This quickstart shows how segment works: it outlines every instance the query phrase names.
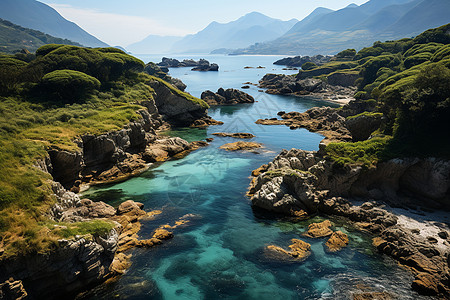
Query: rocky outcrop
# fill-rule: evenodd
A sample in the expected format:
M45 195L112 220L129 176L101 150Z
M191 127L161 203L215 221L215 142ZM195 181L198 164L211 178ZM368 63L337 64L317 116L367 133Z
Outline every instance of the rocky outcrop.
M358 72L356 73L351 73L339 72L339 71L331 74L327 76L327 83L334 86L353 87L355 86L356 81L360 76Z
M396 159L380 163L374 169L365 170L357 166L336 167L327 157L315 152L293 149L289 151L285 150L271 162L253 174L257 176L253 179L249 192L253 205L268 210L293 216L318 213L347 217L359 228L377 235L374 244L378 250L391 256L412 270L417 277L411 287L424 294L448 296L450 292L448 288L449 276L449 245L446 240L439 242L443 238L448 237L449 228L442 228L431 237L407 226L410 222L399 221L399 217L380 206L372 199L381 199L395 205L415 205L441 207L449 207L449 194L450 162L442 159ZM346 243L346 238L337 234L329 242L330 251L334 250ZM331 234L328 226L312 225L321 230L313 235L323 236L322 231ZM354 197L371 201L358 206L349 201Z
M170 68L187 67L192 67L194 72L195 71L218 71L219 67L218 65L214 63L210 64L210 62L204 59L199 59L201 60L197 61L190 59L186 59L182 61L181 62L176 59L174 59L163 57L161 62L157 64L160 67Z
M343 102L347 103L349 101L353 99L356 88L347 86L336 85L332 85L321 80L312 78L299 79L294 76L279 74L266 74L259 82L259 86L262 88L267 88L266 93L272 94L300 96L311 95L328 101Z
M109 275L109 267L114 258L118 239L117 231L114 229L103 237L95 236L91 238L83 237L77 237L70 240L62 240L58 241L59 247L47 254L39 254L31 256L0 261L0 281L6 280L2 276L14 276L15 280L19 279L23 284L23 289L34 298L57 299L63 295L70 295L87 287L92 284L98 283L106 279Z
M381 125L383 117L383 114L379 113L366 113L347 118L345 123L345 127L350 131L352 138L354 142L367 140L375 130L379 129Z
M159 113L163 115L169 123L171 123L177 126L189 126L196 120L207 117L207 111L208 106L200 101L193 101L194 98L190 99L175 92L162 82L158 81L152 81L148 84L155 90L156 95L154 96L155 104L158 109Z
M11 278L4 282L5 283L0 283L0 299L7 300L19 300L26 299L28 295L23 286L23 284L21 280L16 281L12 278Z
M229 151L248 151L263 147L262 146L262 144L254 142L245 142L239 141L241 142L228 143L221 146L218 148L223 149Z
M289 57L281 59L273 63L275 65L283 65L291 67L301 67L304 63L309 62L311 62L317 65L320 65L329 62L332 57L333 56L314 55L316 56L301 56Z
M332 235L333 231L330 228L332 225L330 221L326 220L320 223L313 223L308 226L308 231L304 234L309 237L314 238L324 237Z
M326 137L322 142L323 146L332 142L351 141L352 137L350 132L346 126L346 119L340 115L338 110L328 107L315 107L303 113L293 112L288 113L280 112L282 120L274 118L270 119L260 119L256 121L257 124L268 125L284 125L288 126L292 129L305 128L311 131L320 133Z
M297 239L293 239L291 240L292 244L288 247L292 250L288 251L278 246L272 245L267 246L267 249L275 254L279 254L282 258L286 258L286 256L290 258L292 258L296 260L303 260L308 257L311 253L310 251L311 247L311 245L301 240Z
M180 79L174 78L167 74L169 70L165 67L160 67L154 63L150 62L145 65L144 72L145 72L150 75L157 77L171 84L175 87L182 91L184 91L187 87Z
M203 92L200 98L210 105L232 105L240 103L254 103L254 98L246 93L243 92L236 89L225 89L221 88L215 93L208 90Z
M229 137L243 139L250 139L256 137L252 134L248 133L226 133L221 132L217 133L213 133L213 135L218 136L225 137Z
M333 232L333 233L325 244L327 247L329 251L334 252L341 250L343 248L348 245L349 241L348 236L344 233L340 231L335 231L337 232Z

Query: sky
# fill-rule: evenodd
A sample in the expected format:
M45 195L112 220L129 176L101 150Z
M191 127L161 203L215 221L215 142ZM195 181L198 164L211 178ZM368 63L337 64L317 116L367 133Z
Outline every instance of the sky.
M111 45L127 46L143 39L150 34L166 36L166 35L181 36L198 32L214 21L225 23L235 20L250 12L257 11L270 17L285 20L296 19L301 20L318 7L325 7L335 10L343 8L352 3L360 5L368 0L238 0L112 0L38 0L49 5L58 11L65 18L76 23L86 31L107 43Z

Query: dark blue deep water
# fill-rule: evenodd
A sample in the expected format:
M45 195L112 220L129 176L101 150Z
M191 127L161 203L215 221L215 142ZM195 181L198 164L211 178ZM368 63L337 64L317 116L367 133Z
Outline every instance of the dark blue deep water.
M207 129L180 129L169 133L191 141L205 139L215 132L249 132L257 136L253 140L264 144L264 148L256 153L227 152L217 148L236 139L216 137L210 146L196 151L182 159L167 162L148 171L141 176L119 184L90 189L84 196L116 205L127 199L143 202L147 210L163 209L163 213L154 220L144 222L140 237L149 238L153 230L161 224L170 224L187 213L196 215L188 225L174 229L175 237L152 249L138 249L132 251L132 268L116 282L96 288L88 297L95 299L322 299L352 299L352 293L361 289L376 291L388 291L403 299L421 299L410 290L411 278L410 274L398 267L395 262L377 253L371 244L370 236L357 232L343 220L332 218L335 228L347 233L350 239L349 247L337 253L328 253L324 247L325 239L305 239L302 234L310 222L324 220L320 215L309 221L299 222L252 209L249 200L245 194L249 184L251 171L273 159L281 149L299 148L307 150L317 150L322 137L303 129L293 131L284 126L262 126L254 123L258 118L275 117L278 111L304 111L312 107L329 104L309 98L280 97L259 92L254 85L248 91L258 101L254 104L212 108L208 112L213 118L225 122L223 126L214 126ZM208 56L207 59L220 65L220 72L194 73L187 68L169 70L172 76L182 79L188 86L187 91L198 97L206 88L216 91L219 87L230 88L239 88L246 82L256 83L265 73L274 72L279 73L286 72L271 64L279 57L255 56L246 57ZM312 245L312 255L302 262L278 261L267 255L265 247L271 244L287 247L291 238L301 238ZM160 57L143 57L144 61L159 61ZM245 66L264 66L266 69L244 69Z

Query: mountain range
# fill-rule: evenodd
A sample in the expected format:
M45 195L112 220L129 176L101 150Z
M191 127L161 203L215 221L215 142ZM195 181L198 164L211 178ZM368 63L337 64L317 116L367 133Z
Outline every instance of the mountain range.
M293 26L286 34L274 40L268 42L255 44L247 48L234 51L231 54L299 54L303 55L326 54L334 54L345 48L351 48L360 49L378 40L383 41L415 36L428 28L437 27L450 23L450 0L371 0L360 6L356 5L350 5L345 8L335 11L323 8L318 8L307 17Z
M92 47L107 47L108 45L85 31L76 24L65 19L55 10L46 4L33 0L0 0L0 18L21 26L42 32L56 37L73 41L85 46Z
M195 34L188 35L184 37L164 37L151 35L142 41L128 46L127 49L133 52L140 53L162 53L166 52L177 53L208 53L214 50L223 48L230 49L245 47L257 42L269 41L278 38L287 32L298 20L294 19L287 21L272 18L257 12L251 12L234 21L226 23L211 22L207 27Z

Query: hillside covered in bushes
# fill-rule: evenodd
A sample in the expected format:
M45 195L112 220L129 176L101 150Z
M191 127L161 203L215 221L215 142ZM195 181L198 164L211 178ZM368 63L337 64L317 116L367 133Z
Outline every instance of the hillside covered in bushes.
M391 139L383 139L384 145L377 155L391 158L402 156L429 156L450 157L450 141L447 137L450 127L450 24L438 28L429 30L412 39L403 39L395 41L375 42L372 47L368 47L357 52L353 49L347 49L338 54L328 63L319 66L309 64L297 74L297 79L312 78L319 78L325 82L339 74L341 78L355 78L357 89L355 96L356 100L352 105L368 117L375 112L378 118L382 114L382 124L371 136L392 136ZM362 150L365 144L360 144L358 148L351 144L352 151L347 148L345 143L339 146L333 145L328 146L331 154L335 157L345 161L352 161L356 159L347 159L349 155L348 151L352 152Z

